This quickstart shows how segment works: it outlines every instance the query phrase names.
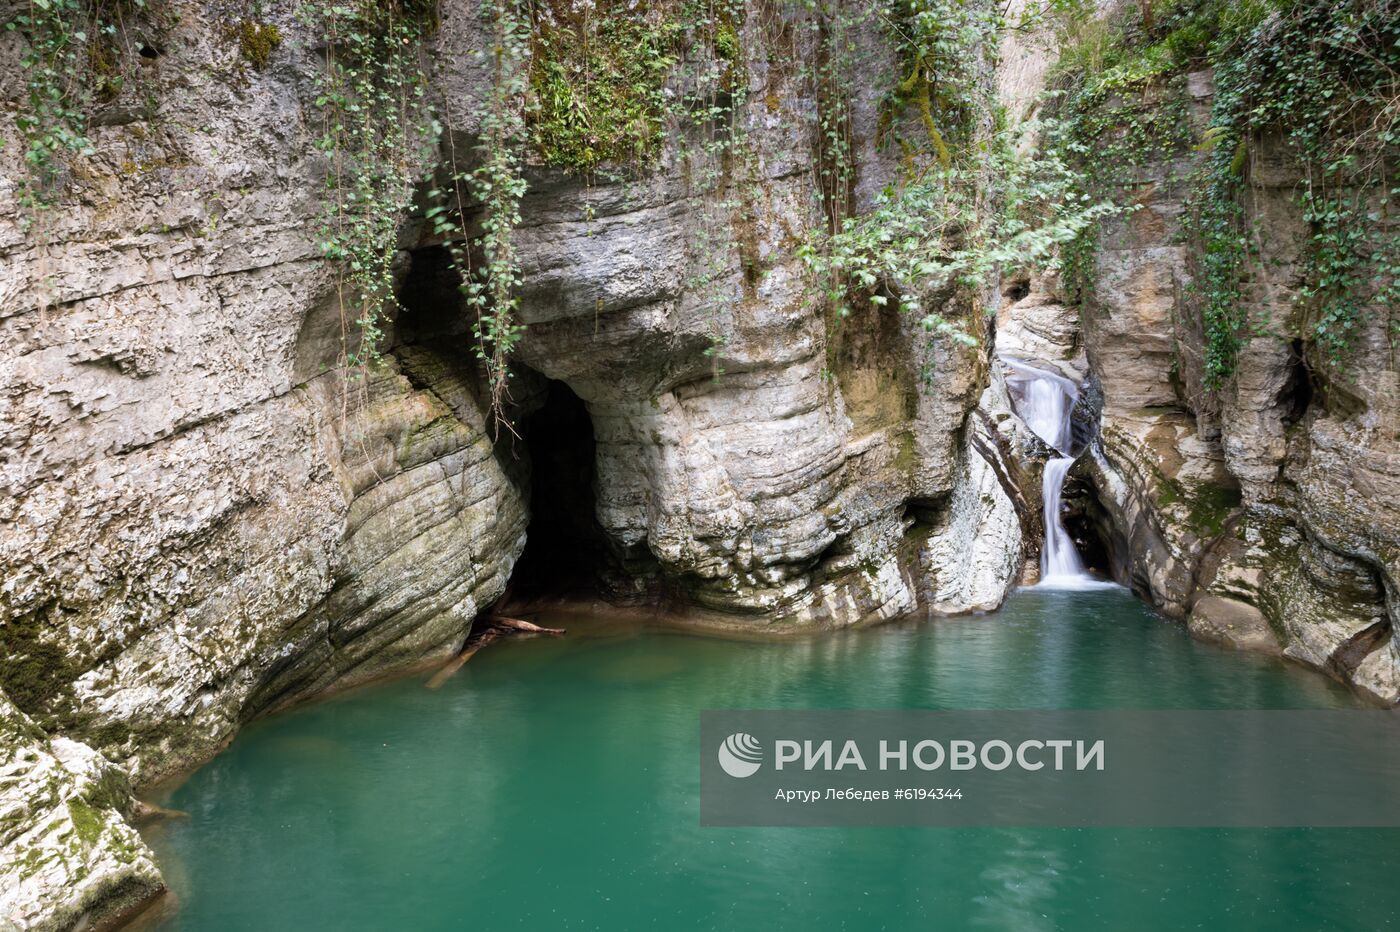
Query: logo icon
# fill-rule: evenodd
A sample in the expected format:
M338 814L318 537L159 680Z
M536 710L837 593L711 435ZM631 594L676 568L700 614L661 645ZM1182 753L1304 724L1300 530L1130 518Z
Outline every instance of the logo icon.
M763 755L762 745L756 738L746 733L735 733L726 738L719 748L718 757L722 769L731 777L744 778L752 775L760 768Z

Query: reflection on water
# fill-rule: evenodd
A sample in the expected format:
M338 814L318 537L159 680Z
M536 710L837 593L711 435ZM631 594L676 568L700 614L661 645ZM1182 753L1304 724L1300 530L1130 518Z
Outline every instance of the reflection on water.
M995 615L888 626L797 641L756 643L647 632L570 616L568 637L503 643L482 652L438 691L411 680L385 684L254 725L225 753L159 802L192 814L154 829L150 837L181 903L157 922L169 929L603 928L901 928L1108 929L1381 927L1395 920L1400 899L1391 880L1400 864L1400 832L1256 830L701 829L698 823L698 710L705 708L1261 708L1350 706L1354 700L1327 680L1302 670L1198 645L1119 590L1072 592L1028 590Z
M989 892L972 898L977 907L973 914L974 925L1023 930L1054 930L1056 926L1050 915L1050 905L1064 884L1067 859L1056 846L1046 845L1031 832L1012 830L989 830L996 832L1005 846L1002 857L982 871L980 878Z

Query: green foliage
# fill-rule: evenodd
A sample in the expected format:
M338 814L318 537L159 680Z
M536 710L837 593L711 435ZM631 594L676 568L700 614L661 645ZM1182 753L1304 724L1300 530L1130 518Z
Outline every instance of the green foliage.
M1005 24L994 8L982 3L944 2L940 0L898 0L888 17L896 34L901 63L907 72L886 100L880 124L888 133L896 118L912 107L916 112L928 141L913 144L894 130L895 137L908 152L920 145L930 146L942 168L950 167L953 148L972 144L976 112L989 103L982 89L987 80L988 50Z
M104 3L99 0L30 0L4 26L6 31L20 34L28 47L19 64L24 76L25 99L15 121L24 147L24 160L29 172L21 197L21 204L34 212L52 205L71 157L93 153L87 133L88 111L96 81L102 96L110 98L120 90L123 80L113 43L122 26L124 16L146 9L146 0L120 0Z
M446 140L450 164L439 185L427 192L426 220L448 249L472 323L476 352L488 380L493 425L510 427L503 413L509 398L510 358L525 329L518 321L519 263L513 240L520 218L526 150L531 147L547 163L590 176L606 164L645 165L658 153L667 119L686 115L710 125L723 120L737 94L725 91L731 105L716 105L714 79L729 89L740 55L737 19L728 3L704 3L675 14L670 7L639 5L526 4L515 0L482 0L480 12L492 42L482 51L492 83L474 112L473 157L458 162L456 135L434 118L423 101L418 39L432 23L406 6L384 9L368 3L331 8L320 15L319 29L331 42L331 68L321 97L330 130L322 142L339 170L331 185L339 194L324 238L326 254L347 267L347 291L359 301L360 348L348 356L351 363L373 360L384 316L394 305L392 262L397 249L397 228L412 192L414 149ZM683 37L692 39L696 60L708 57L719 63L714 70L692 78L695 88L672 104L662 90L678 59Z
M1193 293L1202 296L1202 325L1205 338L1203 379L1207 388L1216 389L1230 374L1243 341L1247 322L1242 300L1240 275L1249 250L1248 236L1243 228L1244 212L1237 195L1241 174L1235 169L1236 151L1245 144L1242 139L1234 145L1217 145L1211 150L1202 188L1197 191L1186 219L1186 229L1197 241L1199 257L1198 281L1192 284Z
M721 355L725 342L724 313L734 300L728 277L736 251L749 289L760 273L753 245L753 203L759 192L758 171L739 112L747 99L746 62L740 31L745 12L743 0L688 0L677 15L687 41L681 45L680 58L688 64L677 95L668 101L668 123L678 129L678 155L698 206L694 224L693 263L685 285L707 318L709 345L706 350L715 380L723 373Z
M85 846L92 846L99 840L105 828L105 824L102 814L80 798L69 798L66 803L74 830L80 842Z
M427 100L422 41L437 25L435 4L427 0L358 0L349 4L303 7L302 15L328 43L327 65L317 101L326 119L320 146L331 158L329 213L322 234L322 251L342 269L341 307L356 306L357 343L346 351L347 365L365 365L377 360L385 317L398 308L393 265L399 250L399 229L413 202L420 171L430 168L445 130ZM524 329L515 319L520 274L512 237L526 185L522 173L529 50L529 23L514 0L483 0L479 11L493 39L482 55L488 59L493 86L476 111L478 138L473 168L458 166L452 133L446 135L452 160L446 186L428 191L425 218L448 248L472 324L476 352L487 378L493 424L505 425L510 356ZM468 230L468 205L481 209L478 221Z
M816 122L814 143L815 167L821 206L826 217L829 232L835 232L851 213L852 187L855 161L852 148L849 80L855 69L857 57L854 32L870 14L854 11L838 0L806 0L813 17L809 20L815 52L811 61L803 63L802 72L816 106Z
M1217 82L1210 127L1199 144L1205 167L1193 178L1186 227L1200 257L1195 284L1205 339L1205 387L1216 390L1233 374L1237 354L1250 333L1241 284L1259 258L1246 225L1244 202L1251 184L1249 156L1262 137L1281 138L1305 172L1298 194L1311 232L1301 289L1304 336L1323 364L1339 373L1368 307L1394 305L1400 296L1400 235L1393 231L1394 198L1400 191L1395 156L1400 134L1400 11L1393 0L1246 0L1180 0L1160 7L1151 21L1134 8L1108 19L1080 9L1060 17L1059 34L1065 46L1054 80L1067 96L1061 113L1075 128L1085 161L1110 166L1093 180L1109 187L1132 181L1112 166L1141 164L1144 152L1160 164L1180 146L1185 113L1163 108L1159 96L1187 71L1212 66ZM1134 134L1134 118L1121 112L1132 90L1159 100L1142 112L1164 131L1165 150ZM1128 141L1128 152L1104 148L1103 139Z
M951 285L977 290L1003 269L1056 268L1058 253L1100 219L1116 209L1109 203L1093 200L1080 190L1079 176L1052 151L1036 153L1018 144L1022 133L1034 133L1042 127L1029 123L1016 131L1001 129L978 148L980 159L964 159L949 169L936 165L905 185L884 190L870 215L848 219L820 250L809 244L800 251L806 262L831 283L828 297L841 307L841 317L849 313L849 299L858 295L879 307L895 300L903 313L920 313L923 328L969 344L976 342L965 329L944 318L928 298Z
M1228 377L1249 324L1240 309L1240 282L1251 260L1240 201L1248 185L1247 156L1251 145L1266 133L1283 137L1292 155L1305 167L1299 196L1311 234L1301 289L1307 337L1325 366L1340 373L1367 304L1393 304L1400 279L1400 235L1386 229L1398 180L1393 160L1400 137L1400 13L1391 2L1305 0L1292 4L1250 28L1218 41L1211 52L1217 63L1217 91L1207 143L1213 147L1204 175L1195 225L1205 255L1204 318L1207 340L1207 384L1215 388Z
M110 102L132 83L130 22L139 17L152 28L160 21L146 0L28 0L2 28L19 35L27 47L19 63L24 81L25 95L16 117L27 175L22 181L20 202L34 220L54 204L63 190L72 158L91 155L94 151L88 133L89 112L94 102Z
M355 307L356 343L346 351L348 365L363 365L377 358L385 315L396 306L393 268L401 216L411 201L418 167L425 164L436 145L437 133L425 97L426 81L420 60L419 41L431 24L420 6L399 0L354 0L348 4L303 4L300 15L327 41L327 67L320 74L316 104L322 108L323 130L317 144L332 159L328 178L328 213L321 231L321 251L345 270L340 297L341 308Z
M1025 135L1049 131L1049 127L1031 123L1014 130L984 118L995 111L990 78L991 57L1007 23L993 6L947 0L903 0L897 6L873 11L895 31L905 69L889 96L881 120L882 143L897 142L905 155L905 179L881 192L872 211L861 217L842 216L831 232L813 234L798 252L823 283L837 320L850 316L855 305L896 306L904 313L917 315L924 329L968 345L976 341L967 328L945 318L941 310L955 288L974 294L1001 270L1058 266L1058 253L1114 208L1085 194L1077 173L1055 148L1040 152L1025 144ZM920 130L908 135L900 121L910 113Z
M1170 164L1188 153L1191 139L1184 70L1193 67L1199 54L1202 6L1189 0L1159 8L1150 29L1139 19L1137 7L1117 17L1104 18L1093 5L1062 4L1048 11L1062 51L1047 80L1053 90L1048 107L1055 116L1042 144L1078 172L1080 193L1096 201L1111 200L1126 209L1134 206L1130 196L1148 164ZM1091 297L1100 232L1096 222L1085 227L1075 241L1061 250L1061 280L1066 292L1073 300L1084 301ZM1167 180L1172 185L1184 183L1185 175L1171 174Z
M657 5L608 0L595 4L576 4L566 0L535 6L530 59L530 88L535 103L530 115L533 143L547 163L585 173L605 162L642 164L654 157L660 147L667 106L663 83L677 61L682 28L679 20Z
M478 166L467 172L458 167L453 151L450 203L441 189L428 194L434 204L426 214L437 235L446 239L473 322L476 354L486 372L493 425L510 427L503 410L508 399L511 355L525 329L516 319L521 275L512 235L520 220L520 201L527 188L521 171L526 129L523 115L529 53L529 24L512 0L482 0L481 13L494 37L488 54L492 80L490 91L476 113L479 123ZM472 241L464 224L468 199L483 208L477 237Z
M17 116L17 126L26 146L23 158L31 174L23 197L27 207L44 206L68 154L85 154L91 151L86 132L86 98L81 51L86 41L86 10L80 0L48 0L37 2L5 25L7 30L22 32L30 47L20 63L26 78L26 108Z
M481 264L464 275L464 292L476 314L477 353L485 366L491 391L491 410L500 424L507 386L509 356L524 331L513 316L518 303L517 292L521 276L513 242L513 232L520 222L519 204L527 186L520 172L525 127L518 103L526 85L519 63L526 54L527 25L514 11L509 0L484 0L483 10L495 24L495 43L492 50L493 83L488 105L482 115L480 151L483 163L468 177L468 186L485 209L478 246L482 256Z

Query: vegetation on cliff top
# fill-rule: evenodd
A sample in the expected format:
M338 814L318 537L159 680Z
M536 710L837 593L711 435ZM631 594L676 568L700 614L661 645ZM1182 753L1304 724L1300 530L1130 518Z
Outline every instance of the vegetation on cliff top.
M987 2L896 0L858 9L810 0L805 6L818 36L808 68L817 107L817 170L828 229L813 231L800 254L821 279L838 322L854 303L918 313L925 328L967 342L972 333L942 316L947 287L980 289L998 270L1029 266L1061 267L1069 291L1087 295L1098 220L1114 210L1108 201L1145 161L1205 150L1194 186L1188 229L1200 246L1199 297L1208 388L1223 384L1255 323L1246 319L1241 283L1257 254L1241 203L1253 171L1251 158L1264 134L1280 134L1305 169L1300 195L1312 233L1300 295L1301 334L1323 364L1340 368L1367 311L1400 299L1400 250L1391 224L1400 128L1400 27L1393 0L1180 0L1129 7L1106 18L1087 0L1053 0L1030 11L1055 23L1061 56L1053 76L1055 118L1031 126L1046 143L1031 153L999 116L990 78L1003 32L1024 26ZM437 236L451 243L496 412L505 397L510 355L521 334L515 315L519 272L511 241L523 193L525 157L587 176L607 166L645 167L656 158L671 124L727 120L743 89L742 7L702 0L653 0L647 3L485 0L480 12L492 33L492 92L480 103L477 154L462 168L456 155L429 194L428 217ZM401 223L449 130L426 94L424 42L438 27L434 0L348 0L341 4L302 4L300 16L327 48L327 66L320 74L321 146L331 159L323 252L344 270L342 298L355 334L346 356L352 367L373 361L395 299L394 267ZM38 209L51 198L70 154L86 152L89 99L120 84L109 41L148 0L42 0L6 24L26 36L27 103L18 121L30 170L25 201ZM862 217L852 213L851 68L854 30L872 21L888 33L898 50L899 73L889 76L876 143L898 150L905 171ZM1208 66L1217 72L1210 131L1192 140L1185 114L1185 74ZM235 27L242 57L257 70L285 38L277 24L245 17ZM704 59L718 63L718 78L704 94L675 81L677 72ZM485 221L467 231L468 205L485 206Z
M1257 157L1265 138L1277 139L1302 171L1297 196L1310 229L1297 308L1297 331L1322 369L1340 375L1366 313L1400 303L1400 237L1393 228L1400 162L1400 11L1392 0L1178 0L1127 8L1105 19L1090 5L1073 3L1059 8L1059 42L1062 50L1054 81L1063 96L1058 110L1071 128L1066 151L1076 154L1090 185L1101 192L1130 183L1134 167L1179 156L1186 165L1194 145L1204 166L1171 180L1189 185L1187 228L1201 262L1194 289L1205 337L1204 383L1218 390L1232 375L1239 351L1263 323L1248 319L1244 284L1262 258L1256 231L1246 224L1245 199L1256 181ZM1185 115L1185 74L1209 68L1214 70L1215 90L1209 127L1200 139L1192 139ZM1071 283L1086 292L1094 245L1082 242Z
M894 32L903 70L882 105L879 144L899 147L904 167L902 178L882 190L869 214L837 217L829 235L816 234L800 252L827 284L826 298L837 308L837 320L850 314L853 304L896 305L905 313L917 314L924 329L969 344L976 341L968 326L943 315L950 287L976 294L1000 272L1058 267L1060 250L1116 207L1084 190L1074 169L1056 149L1027 146L1027 138L1051 129L1039 122L1011 128L995 99L991 76L1001 38L1007 30L1023 27L991 4L951 0L904 0L871 11Z

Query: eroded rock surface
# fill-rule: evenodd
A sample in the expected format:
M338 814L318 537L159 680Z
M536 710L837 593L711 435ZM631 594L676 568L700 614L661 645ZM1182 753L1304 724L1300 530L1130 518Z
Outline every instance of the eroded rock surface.
M208 758L250 717L300 699L446 657L464 642L474 618L503 595L526 542L530 494L529 457L488 423L465 310L453 287L433 283L435 242L415 215L402 217L402 310L390 324L382 362L366 371L345 368L347 317L318 241L328 163L316 148L315 73L323 53L287 4L263 8L284 37L261 70L247 66L219 6L170 0L156 57L141 65L149 107L103 111L92 127L94 153L77 159L61 206L25 228L17 148L0 149L0 568L0 687L42 728L88 741L143 785ZM805 54L797 9L744 19L749 93L734 118L743 137L719 165L696 164L703 140L672 137L654 165L584 179L531 161L517 242L524 271L516 414L529 415L545 378L563 381L585 404L596 444L595 516L611 558L613 597L678 599L699 624L784 631L837 627L927 608L945 613L997 606L1014 580L1021 539L991 443L976 443L988 373L986 352L928 338L891 309L836 327L793 246L824 219L814 195L813 95L804 78L765 50ZM446 2L428 52L451 146L468 153L485 79L478 5ZM858 209L887 183L898 160L873 144L884 87L867 83L852 102ZM889 40L874 26L855 37L873 72L896 76ZM950 312L980 330L979 296L962 294ZM6 100L23 92L12 76L0 75Z
M87 746L62 736L51 739L0 693L0 930L51 930L105 926L137 910L165 889L148 847L125 819L133 804L127 777L120 769Z
M414 342L411 333L367 376L343 368L345 322L335 300L335 280L317 245L325 164L312 145L309 100L317 52L290 16L282 23L287 37L264 72L248 68L215 9L178 3L148 76L157 110L95 121L93 155L78 161L67 201L25 230L17 149L6 146L0 182L0 259L6 270L0 301L0 518L0 646L6 657L0 680L15 703L46 727L84 736L145 783L204 759L229 739L243 721L268 707L448 655L463 642L474 616L501 594L523 544L526 515L519 470L496 455L477 401L469 356L450 340Z
M1307 232L1295 194L1302 169L1287 158L1283 140L1266 138L1252 164L1245 222L1262 251L1243 292L1251 331L1228 382L1213 392L1201 387L1204 344L1191 286L1198 259L1182 227L1192 151L1147 159L1122 194L1137 209L1106 225L1097 254L1092 294L1082 308L1082 335L1074 333L1073 317L1053 320L1053 295L1032 296L1011 309L1016 345L1052 361L1069 358L1081 340L1103 393L1100 444L1077 472L1108 517L1105 536L1114 537L1119 576L1169 614L1188 619L1193 634L1244 649L1278 652L1331 674L1388 703L1400 699L1400 661L1394 637L1400 528L1400 400L1394 356L1384 341L1388 316L1382 308L1359 315L1365 325L1347 359L1347 375L1327 378L1300 351L1304 318L1296 295ZM1198 135L1206 123L1213 86L1210 73L1198 73L1184 81L1185 109Z

